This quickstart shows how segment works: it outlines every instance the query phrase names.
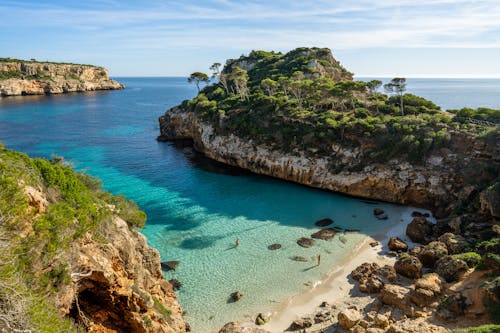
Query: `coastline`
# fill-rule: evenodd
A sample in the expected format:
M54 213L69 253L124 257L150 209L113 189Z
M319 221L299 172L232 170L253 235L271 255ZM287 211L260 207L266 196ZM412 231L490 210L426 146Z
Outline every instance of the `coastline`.
M430 211L413 207L405 207L400 211L400 222L392 225L383 231L375 235L366 237L353 252L353 256L346 256L339 265L331 270L326 278L321 281L317 281L311 289L303 293L293 296L275 308L265 314L270 316L270 320L264 325L258 326L251 322L242 322L245 327L257 327L273 333L285 331L293 321L307 316L312 317L320 311L330 310L319 305L326 301L332 306L332 310L335 314L332 320L313 325L309 330L313 331L327 328L336 322L336 313L351 306L362 308L371 302L377 295L362 294L349 276L351 272L364 262L376 263L382 266L394 264L396 258L387 255L388 248L387 244L390 237L395 236L405 240L409 245L413 244L407 238L405 234L406 227L412 218L411 214L413 211L426 212ZM374 241L380 242L377 246L373 247L369 244Z

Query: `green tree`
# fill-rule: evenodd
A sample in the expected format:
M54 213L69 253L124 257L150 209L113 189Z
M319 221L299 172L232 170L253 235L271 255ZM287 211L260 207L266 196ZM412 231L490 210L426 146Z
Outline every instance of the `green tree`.
M394 93L399 96L400 100L400 105L401 113L404 117L404 112L403 97L404 93L406 90L406 79L404 78L393 78L390 82L384 85L384 89L389 93Z
M262 88L267 92L269 96L273 96L276 91L279 85L278 82L275 81L269 78L267 78L263 80L262 79L261 84Z
M375 98L375 102L377 114L379 113L379 108L378 91L382 85L382 81L378 80L372 80L366 83L366 87L370 95L374 97Z
M247 71L237 66L234 66L230 77L232 81L237 94L240 95L240 96L242 100L247 98L248 96L248 81L249 79Z
M188 79L187 79L189 83L195 83L199 93L200 91L200 89L199 84L202 82L208 83L209 82L209 78L207 74L200 72L195 72L191 74Z
M218 78L220 74L220 70L221 64L216 62L217 63L212 64L209 69L212 71L212 79L217 78Z

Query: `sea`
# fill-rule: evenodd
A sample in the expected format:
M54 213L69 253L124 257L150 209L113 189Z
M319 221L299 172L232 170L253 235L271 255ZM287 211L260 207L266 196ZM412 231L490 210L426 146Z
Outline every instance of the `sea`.
M149 245L157 249L163 261L179 261L178 269L164 273L166 279L177 279L182 283L178 300L186 313L185 318L195 333L212 332L228 321L252 319L259 313L273 310L294 296L311 289L350 256L366 235L374 235L401 222L401 214L408 208L386 203L374 203L249 173L212 162L196 154L188 147L168 142L155 141L159 132L158 119L167 109L195 96L196 88L181 77L149 78L117 78L127 86L125 90L81 93L47 96L28 96L0 98L0 139L8 148L24 152L34 157L62 156L77 169L100 178L107 190L115 194L123 194L138 203L148 216L146 227L140 231L147 237ZM432 100L444 109L482 106L500 109L500 79L408 79L408 91ZM319 229L313 222L327 217L333 219L335 226L360 230L329 241L317 240L312 248L302 248L295 243L298 238L307 237ZM390 219L381 222L373 217L374 206L384 209ZM238 302L230 302L230 294L238 290L243 296ZM270 244L281 244L281 249L268 250ZM303 257L306 261L291 260L296 256ZM321 265L317 266L316 257L321 255Z

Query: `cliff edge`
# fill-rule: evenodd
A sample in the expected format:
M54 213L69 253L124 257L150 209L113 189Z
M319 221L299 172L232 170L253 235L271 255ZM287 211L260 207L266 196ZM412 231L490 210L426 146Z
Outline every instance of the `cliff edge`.
M13 332L79 332L83 330L93 332L153 332L174 333L187 331L174 288L164 279L161 269L159 252L148 246L145 238L135 228L144 226L146 216L133 202L125 200L123 196L114 196L103 190L99 181L87 175L75 172L59 158L49 161L41 159L32 159L25 155L5 149L0 146L0 301L0 331Z
M89 65L26 61L7 58L0 58L0 96L36 95L53 94L58 94L72 92L79 92L99 90L110 90L123 89L124 85L114 80L109 78L107 70L103 68Z

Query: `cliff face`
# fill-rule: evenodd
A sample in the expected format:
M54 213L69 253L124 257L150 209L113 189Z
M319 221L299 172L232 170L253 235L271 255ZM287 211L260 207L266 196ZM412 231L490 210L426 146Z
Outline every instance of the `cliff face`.
M0 96L30 95L57 94L71 92L78 92L98 90L110 90L123 89L124 85L108 77L108 71L104 68L87 65L23 62L12 61L14 62L0 62Z
M135 230L130 230L125 221L116 217L111 223L106 233L106 244L97 242L86 236L71 247L70 255L72 282L61 293L59 308L63 315L72 317L83 324L92 332L185 332L185 324L182 318L182 311L176 300L177 296L170 285L164 278L161 270L159 253L147 245L144 237Z
M285 153L265 145L258 145L250 140L243 139L235 135L219 135L211 124L203 121L195 112L186 111L178 107L168 110L160 119L160 139L192 139L196 149L212 159L249 170L253 172L287 180L310 186L355 196L404 204L433 208L459 200L467 200L469 196L475 193L476 188L467 183L474 178L479 165L492 165L500 163L500 148L498 144L488 144L482 141L475 140L462 133L453 133L451 144L453 149L442 149L427 158L425 165L414 165L400 159L392 159L383 163L370 163L357 172L348 167L358 165L359 160L363 158L363 147L349 148L336 143L332 144L330 153L319 156L313 156L308 152L296 150L292 153Z

